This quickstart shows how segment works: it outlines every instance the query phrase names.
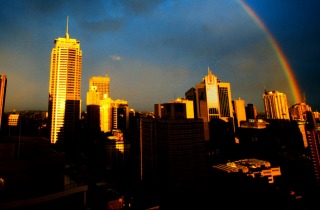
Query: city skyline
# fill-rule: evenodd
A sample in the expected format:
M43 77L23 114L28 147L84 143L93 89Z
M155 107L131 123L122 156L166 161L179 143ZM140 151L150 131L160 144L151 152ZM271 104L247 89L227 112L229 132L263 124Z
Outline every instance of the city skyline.
M320 102L316 89L317 69L319 59L319 29L316 11L319 2L309 0L307 4L300 1L235 1L231 0L218 3L214 1L199 1L123 2L113 3L109 1L100 2L96 1L90 4L81 1L76 6L70 1L60 2L59 7L53 9L47 1L17 1L5 1L1 10L0 22L4 25L1 30L0 65L1 73L7 75L8 83L6 98L5 111L32 109L47 110L47 106L50 60L50 52L55 38L64 36L66 16L69 16L69 35L80 41L83 52L83 70L81 94L82 110L85 110L86 93L88 89L87 81L92 76L109 74L110 80L110 97L127 100L130 107L140 111L152 111L154 104L161 103L183 96L188 89L195 86L206 75L207 67L222 80L231 84L232 99L242 99L257 106L259 112L264 110L262 97L264 90L277 90L287 95L290 106L294 104L294 94L285 70L279 59L279 55L270 41L270 35L275 40L294 73L301 94L305 94L307 101L314 111L319 110ZM256 17L246 10L246 6L256 13ZM260 19L267 31L256 21Z

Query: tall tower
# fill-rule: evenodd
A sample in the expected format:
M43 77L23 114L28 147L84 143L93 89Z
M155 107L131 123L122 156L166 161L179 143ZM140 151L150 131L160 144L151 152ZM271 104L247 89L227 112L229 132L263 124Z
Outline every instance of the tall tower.
M263 100L264 104L265 112L267 119L283 119L288 120L290 119L287 98L285 94L277 91L266 91L265 89L265 93L263 95Z
M1 132L2 121L4 109L5 103L6 89L7 83L7 79L6 75L2 74L0 74L0 130Z
M201 83L197 84L196 87L197 117L204 119L205 139L208 140L209 138L209 131L208 124L211 119L221 119L227 122L231 122L231 118L233 121L233 111L232 104L230 83L221 82L219 78L212 74L210 68L208 68L208 75L204 77Z
M80 48L80 41L69 37L68 30L68 18L67 21L66 34L64 38L58 38L54 40L54 46L51 55L49 86L49 103L48 112L50 125L50 140L54 145L59 139L63 142L74 140L79 119L80 119L81 109L80 105L81 103L80 95L81 91L81 81L82 59L82 52Z

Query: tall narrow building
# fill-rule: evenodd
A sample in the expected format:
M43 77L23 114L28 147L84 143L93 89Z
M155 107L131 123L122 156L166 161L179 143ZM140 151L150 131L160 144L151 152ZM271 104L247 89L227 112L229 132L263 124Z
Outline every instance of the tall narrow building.
M266 89L263 95L263 99L266 117L268 119L281 119L288 120L290 119L289 110L286 94L282 93L278 91L266 91Z
M80 48L80 41L69 37L68 30L68 19L67 21L66 34L64 38L58 38L54 40L54 46L52 50L50 67L49 90L49 97L48 114L50 125L50 140L54 145L58 140L64 143L73 141L76 137L76 131L80 117L81 111L81 100L80 96L81 90L81 81L82 59L82 52Z
M0 74L0 131L1 131L3 116L5 103L6 89L7 83L7 79L6 75L2 74Z

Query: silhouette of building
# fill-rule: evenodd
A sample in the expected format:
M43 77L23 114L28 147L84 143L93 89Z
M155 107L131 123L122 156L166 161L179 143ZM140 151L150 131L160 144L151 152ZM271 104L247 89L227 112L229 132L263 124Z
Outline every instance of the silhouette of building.
M247 104L247 106L245 108L246 114L246 118L247 120L252 119L256 119L257 117L257 112L256 107L252 104Z
M0 148L0 177L4 180L4 184L0 188L2 188L0 191L0 207L2 202L6 202L36 197L52 193L59 192L64 190L64 153L55 151L50 148L50 141L39 137L31 137L17 135L13 136L6 136L1 139Z
M311 107L305 103L297 103L290 107L289 112L290 110L290 116L292 121L296 121L302 136L303 144L304 148L306 148L307 154L310 158L312 163L312 167L314 180L317 185L320 185L320 138L319 133L317 130L316 120L313 112Z
M3 117L5 104L6 90L7 83L7 79L6 75L2 74L0 74L0 132L1 132Z
M208 123L209 123L211 119L220 119L233 124L233 116L232 99L231 94L230 83L221 82L219 78L212 74L210 68L208 68L208 75L204 77L200 83L196 85L197 116L203 119L204 123L205 135L205 139L209 141L209 127Z
M192 191L192 194L205 186L207 180L206 173L206 158L203 123L202 119L187 118L186 109L187 103L173 102L161 104L162 110L162 114L161 118L155 118L147 117L141 118L140 124L141 168L141 177L142 181L150 186L158 187L162 193L172 196L172 192Z
M58 141L66 143L66 141L72 141L76 139L77 129L81 112L81 100L80 96L81 90L81 81L82 59L82 52L80 48L80 41L69 37L68 30L68 19L67 21L66 34L64 38L58 38L54 40L54 47L51 54L51 56L49 86L49 107L48 107L50 134L50 141L54 144Z
M289 110L287 98L285 94L277 91L268 91L266 89L263 95L263 99L266 117L268 119L279 119L290 120Z
M118 130L118 129L123 131L128 129L129 127L129 114L130 108L129 110L128 102L124 100L118 99L111 102L113 103L111 104L112 108L112 129Z

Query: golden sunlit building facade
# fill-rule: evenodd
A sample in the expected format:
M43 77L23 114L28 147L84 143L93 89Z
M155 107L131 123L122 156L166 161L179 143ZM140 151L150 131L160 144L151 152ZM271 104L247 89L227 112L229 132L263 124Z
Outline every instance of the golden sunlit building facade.
M223 82L211 72L210 68L208 68L208 75L205 76L200 83L196 85L196 92L197 116L203 119L204 123L205 135L205 139L209 141L209 127L208 123L209 123L211 119L221 119L227 122L233 121L233 112L232 103L231 90L230 83Z
M239 98L238 100L233 100L233 105L235 117L236 122L236 126L240 128L241 122L246 121L246 116L245 105L245 101Z
M105 132L110 132L112 129L112 109L111 105L112 101L109 96L110 90L110 79L107 74L104 76L94 76L89 79L89 92L87 92L87 110L90 120L90 127L94 127L100 131Z
M266 91L266 89L263 95L263 99L266 117L268 119L279 119L290 120L288 103L287 99L286 94L282 93L278 91Z
M109 94L104 94L102 100L100 100L100 127L102 132L110 132L112 129L112 106L111 108L112 99L107 95Z
M48 111L49 109L50 135L50 139L51 143L55 143L59 140L74 138L76 126L80 118L81 108L81 100L80 96L81 90L82 54L80 47L80 42L77 40L69 37L68 30L68 23L65 38L58 38L54 40L54 46L51 55L49 86L49 104Z

